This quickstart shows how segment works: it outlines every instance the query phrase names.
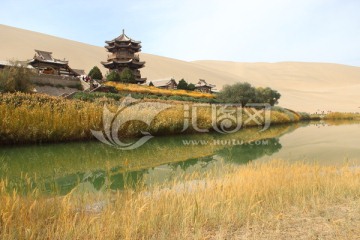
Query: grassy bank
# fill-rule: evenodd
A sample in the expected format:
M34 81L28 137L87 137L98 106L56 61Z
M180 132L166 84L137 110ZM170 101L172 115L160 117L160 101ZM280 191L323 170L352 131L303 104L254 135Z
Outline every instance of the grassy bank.
M309 115L311 121L312 120L330 120L328 121L337 120L360 120L360 113L355 113L337 112L328 112L330 113L322 114L313 114Z
M150 101L171 101L201 103L219 103L215 98L194 97L177 95L160 95L149 93L131 92L131 97L136 99L140 99ZM100 92L93 92L89 93L85 92L78 92L71 98L91 102L96 102L102 99L106 99L109 101L118 101L122 98L130 94L129 92L108 93Z
M115 87L117 91L123 92L134 93L149 94L167 96L184 96L196 98L205 98L212 99L216 97L213 94L194 91L181 90L161 89L156 87L150 86L143 86L135 84L131 84L119 83L108 81L106 85Z
M360 114L358 113L348 113L336 112L332 112L327 114L323 117L323 119L328 120L360 120Z
M98 128L101 124L102 110L98 105L80 101L71 101L60 98L37 94L28 94L18 93L14 94L0 94L0 142L7 143L23 143L34 142L65 141L92 139L93 137L89 130L93 128Z
M7 239L211 239L234 239L241 238L260 239L299 238L310 239L355 239L360 233L358 226L360 222L359 206L360 200L360 170L347 167L338 168L299 163L291 165L280 161L274 161L269 163L255 163L237 167L218 167L207 173L185 176L165 185L142 188L136 191L130 189L119 192L105 192L93 195L74 191L63 198L43 198L36 190L26 196L22 196L15 192L9 192L7 180L0 181L0 239Z
M100 99L94 102L88 102L77 100L70 100L43 95L15 93L17 94L0 94L0 114L1 118L0 127L0 143L27 143L68 141L93 139L90 129L101 130L103 125L102 121L103 107L106 102L110 111L117 112L120 101L105 99ZM131 137L139 135L139 130L148 131L154 135L176 134L180 133L183 128L184 120L184 105L177 102L168 102L171 107L157 114L149 126L142 122L138 121L132 121L122 125L118 133L126 137ZM143 105L138 104L134 107L125 109L119 116L119 119L124 119L130 116L134 119L144 120L160 110L164 101L153 101L149 102L142 100ZM271 124L279 124L299 121L301 118L300 114L281 108L274 108L271 112ZM198 127L202 129L212 129L212 117L211 108L208 104L198 108L197 119ZM242 119L245 127L257 126L256 122L250 119L244 111ZM187 132L195 132L194 129L189 128ZM253 109L248 109L248 111L253 111Z

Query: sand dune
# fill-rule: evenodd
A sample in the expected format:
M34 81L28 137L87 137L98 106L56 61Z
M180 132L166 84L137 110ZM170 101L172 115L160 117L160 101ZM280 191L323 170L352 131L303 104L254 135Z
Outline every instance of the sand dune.
M308 63L292 62L270 63L246 63L215 61L201 61L189 62L143 53L139 56L146 61L146 67L142 69L142 75L150 81L163 78L172 77L178 80L182 78L194 83L200 78L205 79L209 82L216 84L219 90L225 84L230 84L240 81L247 81L256 86L269 86L278 90L283 95L279 105L301 111L314 112L318 110L347 111L360 111L360 68L356 67L337 64L323 63ZM30 59L34 54L34 49L52 51L54 57L69 60L70 67L84 69L88 72L94 65L99 66L103 73L107 72L99 62L106 59L107 53L104 47L94 46L74 41L48 35L2 25L0 25L0 60L9 60L13 59L22 60Z
M358 67L328 63L281 62L279 63L247 63L212 61L195 61L194 63L208 68L215 69L219 71L230 72L238 77L238 78L249 82L255 86L269 86L277 90L282 93L281 105L291 108L311 112L319 110L344 111L360 111L360 68Z

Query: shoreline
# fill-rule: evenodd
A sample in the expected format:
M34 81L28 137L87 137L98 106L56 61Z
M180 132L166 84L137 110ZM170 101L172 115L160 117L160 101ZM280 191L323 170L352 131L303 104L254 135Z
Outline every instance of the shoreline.
M8 146L16 145L49 144L93 141L97 139L91 134L90 129L103 129L103 106L106 102L96 103L79 100L69 100L61 98L38 94L33 95L17 93L15 94L2 94L0 100L0 112L4 117L1 122L0 139L1 145ZM129 140L133 139L139 136L138 128L147 131L153 136L165 136L191 134L202 134L192 127L182 132L184 121L184 113L183 104L171 102L171 108L164 110L156 110L161 109L164 99L159 102L153 100L149 101L144 100L139 102L145 104L145 108L140 106L125 112L124 116L131 116L135 119L145 119L144 117L157 114L148 126L140 122L128 122L119 128L119 133L124 139ZM293 110L284 109L280 107L272 107L270 117L270 128L278 125L312 121L332 121L347 120L356 121L360 120L360 115L353 113L330 113L324 116L299 113ZM216 132L211 119L211 110L206 104L198 109L198 127L211 133ZM252 120L247 124L248 115L243 113L242 119L245 123L238 131L249 128L258 128L262 126ZM113 103L109 106L109 111L117 111L118 106ZM185 103L192 107L191 103Z

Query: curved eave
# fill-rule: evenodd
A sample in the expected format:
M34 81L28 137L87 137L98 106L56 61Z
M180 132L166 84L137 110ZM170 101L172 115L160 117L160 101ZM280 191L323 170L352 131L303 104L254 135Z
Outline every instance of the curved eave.
M114 39L114 42L117 43L131 43L131 40L118 39Z
M46 60L36 57L37 58L33 58L40 62L52 63L61 64L66 64L66 66L69 62L68 61L64 61L56 59L50 60Z
M114 49L116 47L113 45L109 46L111 45L105 45L107 46L103 46L107 49Z
M125 61L117 60L115 59L107 62L111 62L119 64L124 64L131 63L137 65L144 65L145 63L144 61L140 62L141 61L135 61L132 59Z
M114 42L114 46L120 48L131 48L129 47L134 48L140 48L143 47L139 44L134 44L130 43L130 42L125 45L124 44L120 44L116 42L115 44Z
M135 41L131 39L115 39L111 41L113 42L128 43L137 44L141 44L141 41Z
M142 45L141 47L141 45L136 45L138 46L131 45L131 48L137 50L141 50Z
M111 61L107 62L101 62L101 65L102 63L104 67L113 68L115 68L117 66L128 67L137 69L142 68L145 66L145 62L135 62L137 63L130 61Z
M130 43L127 45L120 45L115 43L114 45L109 45L103 46L108 50L123 49L131 49L137 51L141 51L141 47L140 45L136 46L130 44Z
M138 62L132 61L133 64L138 65L144 65L146 63L144 62Z
M113 45L117 48L141 48L141 46L139 45L133 45L130 43L129 43L125 45L116 43Z
M52 61L44 60L36 58L34 59L33 59L28 62L29 64L34 63L44 63L49 64L62 65L66 65L64 66L68 65L68 61L58 61L60 60Z
M196 88L204 87L213 88L217 86L215 85L195 85Z
M123 30L123 33L119 36L110 41L105 41L105 43L109 44L117 42L126 43L139 44L142 42L140 41L136 41L127 36L124 32Z

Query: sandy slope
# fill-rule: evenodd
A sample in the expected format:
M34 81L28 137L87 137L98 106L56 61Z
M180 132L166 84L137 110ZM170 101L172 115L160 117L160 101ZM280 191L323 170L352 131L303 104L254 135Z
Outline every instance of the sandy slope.
M195 64L220 71L229 72L235 75L240 79L247 81L256 86L269 86L277 90L282 93L281 105L296 109L310 111L324 110L353 111L360 111L360 68L351 66L327 63L279 62L281 63L245 63L218 61L194 61Z
M225 84L229 84L239 81L247 81L256 86L269 86L280 91L282 95L280 105L303 111L313 112L319 110L360 111L360 68L336 64L320 63L300 63L294 62L272 63L245 63L214 61L201 61L189 62L153 55L142 53L140 58L146 61L146 66L142 71L142 75L150 80L154 80L162 78L173 77L178 80L182 78L194 83L200 78L206 79L208 82L216 84L219 89ZM94 46L35 32L0 25L0 60L16 59L21 60L30 59L34 54L34 49L52 51L54 57L61 59L65 58L70 61L70 66L88 71L95 65L99 66L104 74L106 71L99 62L106 59L107 53L103 47Z

